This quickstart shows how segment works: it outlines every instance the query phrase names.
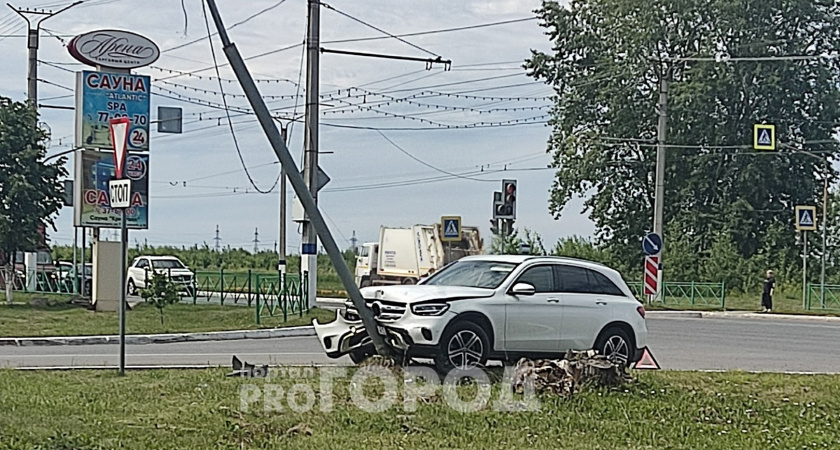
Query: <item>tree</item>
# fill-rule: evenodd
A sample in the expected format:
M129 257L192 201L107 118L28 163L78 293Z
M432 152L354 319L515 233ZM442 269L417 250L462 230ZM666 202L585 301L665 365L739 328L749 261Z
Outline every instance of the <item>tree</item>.
M525 227L523 236L520 237L518 230L514 229L511 233L506 235L494 234L491 244L491 254L522 254L522 245L526 245L529 249L527 254L534 255L545 255L546 251L540 234Z
M39 231L47 225L54 226L54 216L63 205L64 193L60 178L67 175L64 158L45 164L47 132L37 125L38 113L28 104L16 102L0 96L0 248L6 275L6 300L11 304L15 254L19 251L35 251L43 238Z
M537 12L553 46L551 54L534 51L525 66L529 74L555 88L556 97L548 146L557 170L548 210L558 218L571 197L589 195L584 207L596 225L598 243L607 245L624 264L637 267L642 258L639 242L652 223L659 89L666 80L669 84L665 193L666 252L669 240L687 236L700 253L709 250L718 231L727 230L739 256L747 259L766 249L768 234L781 225L790 231L793 207L797 204L816 204L821 197L820 161L798 153L790 147L819 152L834 160L839 147L834 137L840 117L840 61L818 55L836 55L840 28L840 9L834 2L805 0L666 0L572 0L567 7L547 0ZM783 144L776 153L756 153L751 149L753 124L765 121L776 125L778 138ZM773 237L773 252L786 261L795 257L797 251L793 232ZM765 59L785 55L811 55L804 59ZM736 60L745 57L761 57L765 60Z
M141 290L140 294L144 301L151 303L158 309L161 325L164 325L164 311L165 307L178 302L179 297L177 288L166 273L161 273L154 271L147 286Z

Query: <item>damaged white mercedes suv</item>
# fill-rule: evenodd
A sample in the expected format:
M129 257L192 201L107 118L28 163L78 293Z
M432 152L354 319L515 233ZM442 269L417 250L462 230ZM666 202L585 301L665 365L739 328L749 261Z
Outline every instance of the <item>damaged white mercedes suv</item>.
M515 361L519 358L561 357L569 350L595 350L625 364L638 361L646 344L645 312L618 272L598 263L566 258L519 255L468 256L447 266L420 284L362 288L361 293L374 314L378 332L389 346L411 357L434 359L438 370L467 369L483 365L489 360ZM313 321L318 337L328 356L335 358L348 354L355 363L374 352L371 341L352 302L348 301L344 309L338 311L335 321L324 324Z

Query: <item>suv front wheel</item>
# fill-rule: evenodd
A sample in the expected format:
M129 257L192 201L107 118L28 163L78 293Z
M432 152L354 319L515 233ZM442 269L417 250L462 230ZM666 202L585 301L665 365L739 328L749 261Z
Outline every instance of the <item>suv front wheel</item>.
M439 349L435 359L435 363L438 369L446 373L454 369L466 370L485 365L489 354L490 346L488 335L482 327L472 322L460 321L450 326L444 333L439 343Z

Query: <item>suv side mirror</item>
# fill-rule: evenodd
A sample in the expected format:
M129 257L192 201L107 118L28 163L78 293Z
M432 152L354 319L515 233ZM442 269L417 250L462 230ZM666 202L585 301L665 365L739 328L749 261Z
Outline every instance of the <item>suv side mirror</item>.
M535 288L533 285L526 283L516 283L510 291L510 294L516 296L521 295L526 296L530 296L535 294Z

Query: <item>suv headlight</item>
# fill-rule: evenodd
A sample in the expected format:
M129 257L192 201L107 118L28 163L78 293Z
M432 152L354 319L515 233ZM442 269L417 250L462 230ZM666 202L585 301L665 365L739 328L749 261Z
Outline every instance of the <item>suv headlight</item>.
M412 311L415 315L426 316L437 316L442 314L449 309L450 305L445 303L427 303L425 304L418 304L411 307Z

